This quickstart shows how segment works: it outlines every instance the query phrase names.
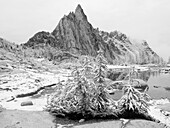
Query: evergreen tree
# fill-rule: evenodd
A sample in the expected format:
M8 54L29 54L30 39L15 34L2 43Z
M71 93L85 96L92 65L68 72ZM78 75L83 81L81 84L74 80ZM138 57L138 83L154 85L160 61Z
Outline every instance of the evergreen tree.
M148 110L149 106L148 102L150 98L149 95L144 92L144 93L139 92L139 91L132 86L133 84L133 77L135 73L133 66L129 74L129 83L123 88L124 92L124 94L118 102L118 107L121 115L126 117L131 118L131 116L133 117L135 115L142 116L146 118L148 117Z
M116 116L116 112L114 103L112 99L106 89L107 87L106 82L105 84L105 79L107 72L107 65L106 67L107 62L103 54L103 52L101 48L98 52L98 54L96 58L97 65L96 65L94 81L97 87L97 89L94 100L95 100L95 108L97 108L97 112L100 112L97 114L103 114L105 113L107 115L112 115Z

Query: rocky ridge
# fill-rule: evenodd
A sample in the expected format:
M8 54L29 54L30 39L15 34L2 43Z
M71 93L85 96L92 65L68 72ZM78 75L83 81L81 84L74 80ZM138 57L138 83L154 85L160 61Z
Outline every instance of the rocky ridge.
M110 32L110 33L102 31L99 31L99 29L95 29L89 22L83 10L79 4L74 12L71 12L67 15L66 15L61 19L56 27L51 33L47 32L39 32L29 39L29 41L24 44L24 46L34 48L43 47L48 45L54 48L55 49L57 49L78 55L85 55L96 56L98 51L100 47L101 48L105 51L105 56L110 63L117 63L115 64L124 63L136 63L140 64L153 63L159 63L163 62L163 59L161 58L151 49L146 41L137 41L132 39L128 37L124 34L120 32L116 31Z

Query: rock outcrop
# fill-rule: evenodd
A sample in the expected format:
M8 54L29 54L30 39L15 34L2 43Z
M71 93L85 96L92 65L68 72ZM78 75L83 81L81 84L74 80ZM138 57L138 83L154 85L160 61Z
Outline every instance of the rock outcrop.
M43 32L39 32L35 34L33 38L30 38L28 42L25 44L24 43L25 46L34 48L42 46L43 47L49 44L50 46L55 47L57 46L57 42L54 36L48 32L42 31Z
M146 41L139 41L133 40L128 37L124 34L120 32L116 31L108 33L109 32L99 31L99 29L95 29L89 22L83 10L79 4L74 12L71 12L67 15L66 15L61 19L56 27L51 33L47 32L40 32L36 34L31 38L30 38L28 42L23 45L25 46L34 48L42 46L43 47L49 44L51 47L62 50L67 51L74 54L96 56L98 51L100 47L101 48L105 51L105 56L110 63L137 63L141 64L150 63L158 63L162 60L161 59L149 46Z

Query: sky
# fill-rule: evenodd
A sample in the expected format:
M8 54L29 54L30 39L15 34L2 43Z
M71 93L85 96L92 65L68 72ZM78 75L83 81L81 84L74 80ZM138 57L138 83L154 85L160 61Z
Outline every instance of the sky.
M93 26L94 28L98 28L101 30L110 32L116 30L117 30L133 38L139 39L146 40L151 48L160 56L164 58L167 61L170 54L170 6L170 0L0 0L0 37L5 39L19 44L24 43L30 38L37 32L41 31L45 31L52 32L55 28L60 20L63 16L68 14L70 11L74 11L77 5L80 4L84 11L87 16L88 20Z

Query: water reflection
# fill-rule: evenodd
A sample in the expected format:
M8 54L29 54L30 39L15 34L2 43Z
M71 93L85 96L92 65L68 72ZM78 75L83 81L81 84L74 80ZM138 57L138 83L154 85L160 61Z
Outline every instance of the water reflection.
M160 71L152 71L150 72L151 76L155 77L160 76L161 72L160 74Z
M144 80L146 83L148 81L150 77L159 77L161 75L160 71L142 71L144 72L139 72L137 73L136 78Z
M148 74L148 78L147 83L149 85L149 89L147 93L153 98L159 99L160 98L170 98L170 92L169 94L170 88L170 73L167 74L163 73L159 72L161 71L152 71L148 72L145 72L141 73L144 75L141 76L144 76L145 73L146 77ZM146 78L142 78L143 80Z
M137 74L136 77L137 79L141 79L145 81L146 82L149 80L151 73L150 71L146 71L142 72L135 73Z

